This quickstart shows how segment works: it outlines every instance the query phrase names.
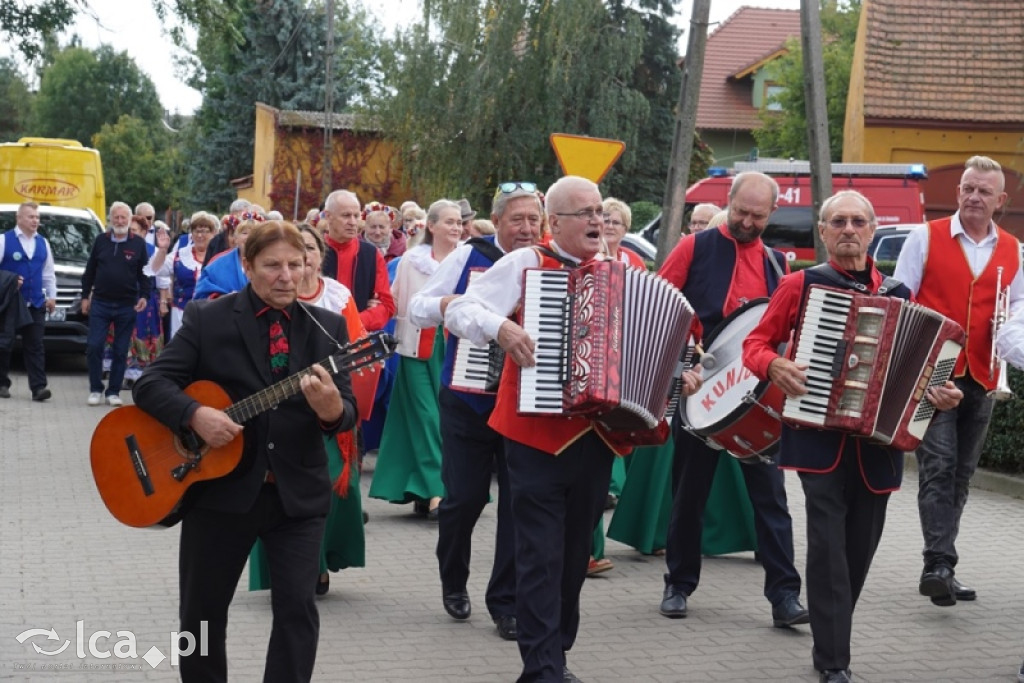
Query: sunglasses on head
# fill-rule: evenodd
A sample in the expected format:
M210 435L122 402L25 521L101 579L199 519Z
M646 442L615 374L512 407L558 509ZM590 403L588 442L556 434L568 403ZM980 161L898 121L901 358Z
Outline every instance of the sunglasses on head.
M537 184L530 182L505 182L498 185L498 188L501 193L508 194L515 192L518 189L531 193L537 191Z

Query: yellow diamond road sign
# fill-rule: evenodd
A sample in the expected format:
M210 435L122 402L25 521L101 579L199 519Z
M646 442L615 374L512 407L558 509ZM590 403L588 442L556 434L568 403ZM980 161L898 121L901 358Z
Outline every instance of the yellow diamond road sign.
M550 141L565 174L581 176L598 184L622 154L626 145L621 141L576 135L555 133L550 135Z

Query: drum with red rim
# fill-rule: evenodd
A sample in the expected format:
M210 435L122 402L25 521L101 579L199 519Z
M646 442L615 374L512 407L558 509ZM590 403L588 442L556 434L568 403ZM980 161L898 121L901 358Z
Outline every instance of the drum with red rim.
M706 339L705 355L701 360L703 383L699 391L688 397L680 409L683 427L717 449L723 449L741 460L757 461L769 459L776 448L781 435L780 415L785 396L773 383L761 380L742 364L742 342L759 322L768 305L768 298L760 298L748 302L727 316Z

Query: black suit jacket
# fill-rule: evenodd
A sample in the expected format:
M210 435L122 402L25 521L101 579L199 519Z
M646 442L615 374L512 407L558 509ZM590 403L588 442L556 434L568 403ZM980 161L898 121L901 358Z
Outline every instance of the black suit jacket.
M199 404L180 390L196 380L210 380L220 385L235 403L273 384L268 357L269 341L257 322L247 289L214 300L192 301L186 308L181 329L133 387L134 403L176 432L188 423ZM327 514L331 492L323 436L353 428L357 416L347 371L334 376L346 410L338 428L325 432L301 392L245 423L242 461L233 473L220 479L197 483L190 489L187 504L228 512L242 513L250 510L263 484L267 469L272 470L286 515L297 517ZM337 350L332 341L309 318L314 316L328 333L341 343L348 341L344 320L338 315L323 309L297 304L289 326L289 375L327 358Z

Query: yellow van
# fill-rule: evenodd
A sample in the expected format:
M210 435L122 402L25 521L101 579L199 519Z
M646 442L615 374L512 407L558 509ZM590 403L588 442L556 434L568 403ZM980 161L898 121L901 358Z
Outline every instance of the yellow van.
M100 155L97 150L82 146L78 141L65 139L24 137L13 143L0 143L0 203L19 203L31 200L44 205L91 209L98 217L106 216L105 190Z

